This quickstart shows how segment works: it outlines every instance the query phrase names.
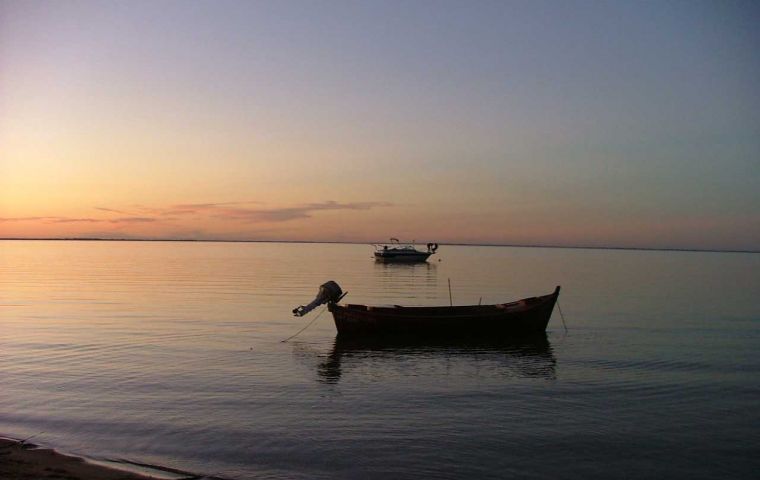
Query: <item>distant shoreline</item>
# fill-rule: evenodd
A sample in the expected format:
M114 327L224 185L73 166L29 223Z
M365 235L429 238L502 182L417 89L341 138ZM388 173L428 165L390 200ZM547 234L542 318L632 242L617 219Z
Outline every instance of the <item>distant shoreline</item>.
M336 244L359 245L380 243L381 244L386 242L329 241L283 240L236 240L214 239L161 239L139 238L96 238L82 237L60 238L0 238L0 241L91 241L114 242L186 242L209 243L281 243L304 244ZM685 248L605 246L561 245L523 244L489 244L467 243L445 243L437 242L441 245L462 246L493 247L538 248L563 249L612 250L653 251L680 252L723 253L747 253L758 254L760 250L728 250Z

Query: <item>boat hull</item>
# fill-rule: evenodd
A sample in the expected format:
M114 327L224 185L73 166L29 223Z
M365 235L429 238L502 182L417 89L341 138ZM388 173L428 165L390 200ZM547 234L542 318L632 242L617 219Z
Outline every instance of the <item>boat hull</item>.
M383 252L375 252L375 261L383 263L409 263L426 262L429 257L432 254L427 252L407 253Z
M445 307L377 307L361 305L341 305L333 303L328 305L340 336L380 336L385 335L404 336L454 337L461 338L475 336L480 337L493 335L503 338L541 333L545 332L561 287L557 287L554 293L545 296L528 298L506 304Z

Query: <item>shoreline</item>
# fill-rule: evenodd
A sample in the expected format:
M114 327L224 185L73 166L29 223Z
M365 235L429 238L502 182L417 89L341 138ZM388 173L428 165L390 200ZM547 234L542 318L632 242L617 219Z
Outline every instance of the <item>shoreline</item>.
M97 459L65 454L54 449L6 436L0 436L0 478L11 480L166 480L224 480L219 477L210 477L159 466L143 464L121 460Z

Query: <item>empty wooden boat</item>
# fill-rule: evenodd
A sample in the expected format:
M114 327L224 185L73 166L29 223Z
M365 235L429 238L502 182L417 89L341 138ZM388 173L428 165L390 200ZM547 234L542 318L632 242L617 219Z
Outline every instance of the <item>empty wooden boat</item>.
M333 316L339 335L397 335L452 336L464 338L471 336L496 335L501 338L518 335L541 333L545 331L560 292L560 286L556 287L553 293L541 296L524 298L513 302L488 305L418 307L392 306L373 306L353 304L342 305L338 303L344 295L337 283L331 281L321 286L317 298L309 305L296 308L293 312L296 316L301 316L319 305L326 303Z

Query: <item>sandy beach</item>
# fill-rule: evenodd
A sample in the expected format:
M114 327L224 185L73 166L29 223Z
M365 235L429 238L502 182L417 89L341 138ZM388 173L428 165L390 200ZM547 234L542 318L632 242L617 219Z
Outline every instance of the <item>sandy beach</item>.
M41 448L33 444L5 438L0 438L0 477L4 480L126 480L167 479L185 479L202 478L189 474L185 474L178 472L158 472L154 475L150 474L143 475L89 462L79 457L65 455L48 448Z

